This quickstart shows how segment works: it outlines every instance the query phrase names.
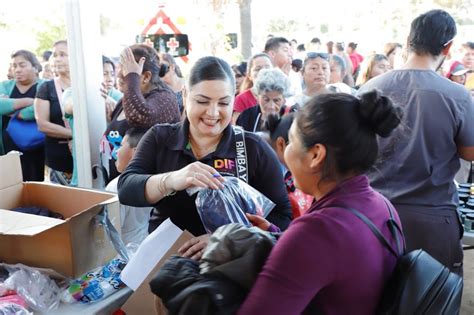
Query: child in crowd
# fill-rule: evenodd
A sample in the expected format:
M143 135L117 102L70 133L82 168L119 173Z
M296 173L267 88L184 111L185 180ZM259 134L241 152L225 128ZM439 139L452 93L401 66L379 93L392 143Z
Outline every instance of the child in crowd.
M148 234L148 223L152 207L136 207L120 204L120 213L121 221L122 239L124 244L135 243L139 245ZM122 140L121 146L117 153L117 158L116 165L118 172L122 173L126 168L135 155L136 149L140 140L145 133L147 129L136 128L132 128L127 130L126 134ZM119 177L117 177L107 185L106 190L112 192L117 193L117 185Z
M288 136L289 130L294 119L295 113L291 112L285 115L277 114L270 114L267 119L265 126L265 128L268 132L267 140L276 153L279 160L283 178L288 194L292 209L293 218L297 218L307 211L315 197L305 194L295 187L293 177L291 173L288 169L284 160L284 153L288 143Z

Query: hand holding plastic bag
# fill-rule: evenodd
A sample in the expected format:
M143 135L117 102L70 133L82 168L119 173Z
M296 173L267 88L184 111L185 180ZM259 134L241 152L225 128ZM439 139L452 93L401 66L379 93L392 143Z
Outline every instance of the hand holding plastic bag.
M251 224L244 213L248 213L265 217L271 212L275 205L272 201L251 186L239 179L234 177L225 177L224 188L220 189L199 189L195 203L199 214L205 228L208 233L212 233L220 226L231 223L241 223L250 228ZM195 192L188 190L189 195Z

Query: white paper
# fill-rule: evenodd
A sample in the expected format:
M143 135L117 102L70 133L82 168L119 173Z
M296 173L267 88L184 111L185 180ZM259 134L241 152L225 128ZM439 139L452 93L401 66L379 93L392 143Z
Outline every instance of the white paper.
M139 247L135 255L130 260L121 273L121 279L128 287L135 291L138 289L138 288L160 260L177 240L183 231L173 224L169 218L158 226L158 228L145 238Z

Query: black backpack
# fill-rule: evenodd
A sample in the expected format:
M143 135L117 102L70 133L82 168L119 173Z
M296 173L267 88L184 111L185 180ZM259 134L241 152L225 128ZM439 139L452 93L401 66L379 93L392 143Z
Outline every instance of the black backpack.
M366 224L381 243L394 255L398 258L395 269L384 290L378 309L377 314L397 314L401 315L418 314L459 314L463 287L463 281L460 276L452 272L423 250L419 249L406 253L404 240L398 237L403 235L400 227L394 218L392 210L386 201L390 217L387 223L389 229L397 244L397 250L393 249L389 242L371 220L357 210L350 208L346 208Z

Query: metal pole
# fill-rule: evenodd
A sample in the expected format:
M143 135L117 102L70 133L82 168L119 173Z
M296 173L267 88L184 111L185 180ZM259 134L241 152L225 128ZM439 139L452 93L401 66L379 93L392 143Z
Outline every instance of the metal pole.
M103 79L103 71L100 48L100 20L96 5L93 1L66 0L66 20L68 39L68 45L74 112L74 126L73 135L75 143L75 158L77 162L78 182L79 187L94 188L103 188L103 183L92 180L92 165L99 163L99 146L100 140L106 128L106 121L104 101L100 94L100 85Z

